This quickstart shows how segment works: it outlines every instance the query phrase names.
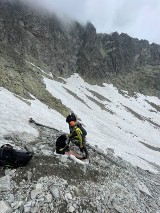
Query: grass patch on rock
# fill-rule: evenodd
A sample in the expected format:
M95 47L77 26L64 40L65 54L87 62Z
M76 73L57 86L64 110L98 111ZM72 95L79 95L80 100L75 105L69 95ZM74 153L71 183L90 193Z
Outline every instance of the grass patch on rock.
M24 65L21 69L13 62L11 66L6 60L1 59L0 64L0 77L1 81L0 82L0 86L5 88L11 92L25 99L34 99L29 95L31 94L36 98L53 109L54 109L60 113L65 116L68 114L69 110L66 106L63 105L61 101L57 99L50 93L46 90L46 86L43 82L42 75L38 72Z

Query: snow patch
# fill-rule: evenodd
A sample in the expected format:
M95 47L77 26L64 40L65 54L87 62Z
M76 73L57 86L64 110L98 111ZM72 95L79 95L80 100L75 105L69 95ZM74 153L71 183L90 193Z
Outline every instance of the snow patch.
M106 149L109 148L113 149L116 155L130 162L134 165L150 171L155 172L156 170L149 162L160 165L160 152L151 149L139 142L143 142L154 147L160 148L160 132L158 126L160 123L160 112L155 112L150 104L145 101L147 100L160 106L160 100L156 97L148 97L137 93L137 98L133 97L126 97L118 93L118 90L112 85L104 84L103 86L91 85L85 82L78 74L74 74L69 78L65 80L66 84L56 81L52 79L44 78L47 90L55 97L61 100L63 104L72 109L82 121L85 125L88 133L86 141L92 145L96 145L107 153ZM38 131L29 124L28 120L31 117L37 122L65 132L69 132L67 123L65 122L65 118L61 114L42 103L38 100L28 100L31 104L30 106L23 101L19 99L13 94L4 88L0 88L0 119L1 143L5 142L3 137L7 134L16 133L22 134L25 140L29 140L27 136L38 137ZM157 126L150 122L148 120L153 121ZM105 99L101 99L102 95Z

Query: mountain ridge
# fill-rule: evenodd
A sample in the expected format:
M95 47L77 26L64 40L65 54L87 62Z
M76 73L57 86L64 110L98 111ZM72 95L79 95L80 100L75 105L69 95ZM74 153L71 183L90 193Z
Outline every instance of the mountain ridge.
M33 68L25 62L28 61L43 69L47 73L51 72L56 79L57 76L68 77L74 73L78 73L87 81L93 84L112 83L118 88L128 90L133 95L135 91L149 95L155 95L160 97L160 46L154 43L150 45L148 41L135 39L124 33L119 34L115 32L110 35L97 33L95 28L90 22L84 26L75 21L64 27L64 25L54 14L50 14L33 9L17 0L12 1L6 0L0 2L0 7L1 11L0 18L0 27L1 31L0 38L0 44L1 66L0 70L1 78L0 85L12 91L25 97L29 97L28 92L32 93L34 89L34 95L42 99L40 94L36 90L35 85L38 83L33 79L39 79L39 85L44 92L43 85L39 77L37 72L32 72ZM35 83L29 86L28 78ZM20 85L15 85L18 79ZM25 78L27 82L24 83L23 78Z

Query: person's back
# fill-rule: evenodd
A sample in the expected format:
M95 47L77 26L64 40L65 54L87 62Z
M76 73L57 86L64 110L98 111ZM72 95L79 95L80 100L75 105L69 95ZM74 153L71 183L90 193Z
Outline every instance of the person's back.
M82 140L83 142L82 137L82 132L80 128L77 127L79 126L77 126L75 121L71 121L69 124L71 130L69 131L71 132L68 136L71 141L73 141L73 140L78 142L80 147L82 147Z
M70 135L68 135L69 139L76 145L79 147L81 152L83 152L84 151L87 159L89 155L88 156L88 152L85 145L85 137L84 137L82 132L81 130L78 126L75 121L71 121L70 123L69 121L69 125L71 128L72 129Z

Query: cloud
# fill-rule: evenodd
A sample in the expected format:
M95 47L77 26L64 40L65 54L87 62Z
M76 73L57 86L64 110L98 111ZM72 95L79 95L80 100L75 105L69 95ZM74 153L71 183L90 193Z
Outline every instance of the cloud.
M55 12L61 16L65 15L82 23L89 21L93 23L97 30L97 32L110 33L115 31L127 33L132 37L136 37L140 39L146 39L151 42L160 43L160 31L159 27L160 17L160 1L158 0L113 0L53 0L25 0L31 3L48 9Z

